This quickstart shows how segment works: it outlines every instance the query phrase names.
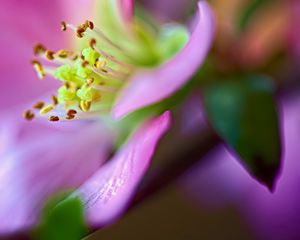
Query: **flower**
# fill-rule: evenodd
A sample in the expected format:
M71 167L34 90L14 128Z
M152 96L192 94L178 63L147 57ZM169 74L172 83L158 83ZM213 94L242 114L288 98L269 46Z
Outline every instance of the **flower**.
M98 1L99 5L98 21L86 21L77 27L62 21L62 30L72 29L82 41L77 44L77 52L64 49L57 51L50 50L39 44L34 48L36 56L32 63L41 79L51 76L57 79L60 84L56 94L51 96L50 100L34 102L33 108L25 112L24 116L28 121L39 115L47 115L51 123L44 121L43 117L30 122L21 121L18 116L24 100L34 100L41 89L31 82L32 75L23 66L24 57L28 57L27 52L28 44L23 42L24 35L28 37L28 42L36 41L40 35L45 35L44 40L54 48L58 47L59 40L52 27L48 29L43 27L50 19L41 17L50 9L57 14L65 10L77 10L68 18L82 21L82 16L78 16L79 12L83 15L91 10L92 4L71 4L64 8L66 2L53 1L49 6L46 2L39 3L33 2L24 6L11 1L1 8L1 16L10 24L7 32L12 34L15 45L11 53L8 47L3 47L6 68L0 70L7 79L4 86L7 90L1 98L3 106L0 110L3 115L0 126L0 140L2 144L0 150L0 188L3 193L0 197L0 234L10 234L20 230L26 230L36 223L41 209L48 198L56 192L71 188L76 189L73 194L81 197L86 207L87 222L92 226L101 226L114 220L123 212L139 181L147 169L158 141L170 125L170 115L168 111L157 117L153 116L142 122L109 162L105 163L119 133L116 129L107 124L111 110L115 117L119 118L137 109L161 100L175 92L189 79L202 63L209 49L213 34L213 16L206 2L199 2L199 18L193 34L189 36L183 26L171 25L156 33L145 22L133 19L133 1L109 0L111 1ZM55 88L57 84L45 81L43 93ZM4 38L5 46L12 40L9 34ZM20 85L21 93L12 95L10 89L18 90ZM11 16L12 8L22 19ZM34 27L32 31L26 24L27 20ZM20 36L20 25L25 33ZM19 51L23 45L25 54ZM15 67L16 60L21 67ZM25 89L30 90L27 95ZM33 11L37 7L38 12Z
M62 30L72 29L79 38L83 39L79 52L74 52L63 49L56 52L47 49L41 44L36 45L34 50L38 58L49 60L51 65L44 65L37 59L32 61L34 67L37 71L39 77L43 79L48 74L61 81L61 86L57 92L57 99L54 104L46 105L40 110L41 115L49 114L49 120L55 121L65 118L70 119L69 111L53 111L64 105L73 112L71 119L78 119L98 115L103 112L112 110L114 117L118 119L135 110L157 102L171 95L175 92L189 80L203 62L209 50L213 36L213 21L212 14L206 2L199 1L199 10L200 20L196 26L191 37L185 28L176 24L163 27L158 31L154 31L149 25L139 19L135 19L128 13L132 13L133 1L99 1L99 25L88 20L77 27L62 21Z

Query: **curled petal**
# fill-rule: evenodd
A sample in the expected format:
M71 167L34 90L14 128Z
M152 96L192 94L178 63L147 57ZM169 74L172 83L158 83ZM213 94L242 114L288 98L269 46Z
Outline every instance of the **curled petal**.
M169 112L165 112L163 115L153 120L148 122L144 125L131 137L129 141L117 154L112 160L105 165L84 184L75 194L81 196L86 208L88 221L91 226L95 227L99 227L109 223L117 218L123 211L126 207L137 185L144 174L148 167L158 141L168 128L170 124L170 116Z
M121 94L113 110L115 118L120 118L129 113L135 110L157 102L173 94L190 79L204 61L210 48L214 34L214 22L213 15L209 6L205 1L201 1L198 3L199 9L199 18L195 29L187 45L172 59L157 69L139 73L135 76Z

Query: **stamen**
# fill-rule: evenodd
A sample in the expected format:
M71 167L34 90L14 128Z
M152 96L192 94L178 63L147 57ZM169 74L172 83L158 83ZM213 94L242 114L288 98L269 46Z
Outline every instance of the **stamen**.
M85 25L92 30L94 29L94 23L92 21L86 20Z
M33 107L33 108L38 109L39 109L39 110L43 108L45 104L43 103L45 102L37 102Z
M51 95L52 103L46 106L44 102L38 102L32 107L39 110L40 115L48 115L48 119L53 122L91 118L99 116L99 114L110 111L112 104L107 102L106 96L109 94L115 94L119 89L119 85L110 84L110 80L126 80L133 70L133 66L123 62L99 48L96 39L99 38L100 44L106 42L105 47L111 47L118 50L125 56L127 53L112 41L90 21L88 20L76 27L63 21L61 24L61 30L66 31L68 27L73 30L79 38L90 37L89 46L76 53L68 50L62 49L56 52L47 49L39 43L34 48L35 55L45 60L50 60L51 64L42 66L39 61L33 59L32 63L41 80L48 74L61 81L62 85L57 91L57 95ZM24 118L30 120L34 118L34 114L30 109L24 113ZM81 109L78 114L75 109L64 110L72 107ZM93 36L97 38L91 38Z
M71 110L68 110L67 115L73 115L77 114L77 111L73 109L69 109Z
M60 120L58 116L51 116L47 119L49 119L49 121L54 122L58 122Z
M44 70L41 64L36 60L32 60L32 65L33 63L34 68L36 71L38 75L39 79L44 79L46 75Z
M78 26L76 32L78 37L81 38L85 35L84 34L88 27L87 28L86 24L82 24Z
M91 106L91 102L89 101L80 101L80 105L79 106L82 111L87 112L89 111Z
M39 55L44 54L46 50L46 48L41 44L39 43L35 45L34 48L34 53L36 56Z
M89 87L93 84L94 80L94 78L90 78L86 80L86 85Z
M54 109L54 107L51 103L50 105L48 105L40 110L40 114L43 115L44 115L50 112Z
M30 110L28 110L24 112L23 115L24 119L29 120L27 121L31 121L35 116L34 113Z
M51 96L53 104L54 105L58 105L59 102L58 101L57 97L54 95Z
M47 50L45 53L46 58L49 60L54 60L54 55L55 53L53 51Z
M114 72L109 72L108 70L101 68L103 69L94 68L96 67L87 66L87 68L91 70L95 73L101 76L107 77L111 79L120 80L124 80L126 79L124 75L122 75L117 72L116 73Z
M75 115L67 115L66 118L66 120L73 120L75 117Z
M66 24L66 28L69 28L74 31L79 38L83 38L85 34L90 37L92 38L92 33L94 33L109 45L115 49L122 52L124 55L125 53L125 51L116 44L111 41L101 30L96 27L92 28L94 29L89 28L84 24L83 24L76 28L74 25L70 24Z
M105 58L116 64L131 70L132 66L129 66L131 65L125 63L118 60L112 56L108 54L104 51L99 48L98 49L96 45L96 40L94 38L90 40L89 46L96 51Z
M72 109L70 109L67 113L66 119L69 120L70 120L74 119L76 114L77 114L77 111Z
M69 55L68 51L64 50L59 50L56 54L58 57L63 58L63 59L68 57L68 53Z
M62 31L66 31L67 30L67 26L65 21L62 21L61 24L61 29Z

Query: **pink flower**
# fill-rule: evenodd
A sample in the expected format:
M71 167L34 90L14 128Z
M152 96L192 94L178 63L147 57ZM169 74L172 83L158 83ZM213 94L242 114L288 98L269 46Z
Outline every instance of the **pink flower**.
M71 40L56 34L53 25L62 19L82 22L94 8L94 1L79 1L75 4L71 1L50 1L31 1L24 3L9 1L1 6L0 17L6 24L3 29L6 33L0 45L3 58L1 69L4 93L1 97L0 110L1 114L0 135L0 191L0 234L9 234L30 228L37 222L40 211L47 199L57 192L68 189L78 189L72 194L81 197L86 207L87 222L94 227L102 226L116 219L123 212L132 196L139 181L147 169L158 141L170 125L170 115L168 111L157 117L153 116L139 125L132 135L109 162L105 163L119 133L118 128L114 128L118 123L111 120L107 123L111 111L117 119L135 110L157 102L171 95L187 82L203 62L208 52L213 36L213 18L207 2L199 2L199 17L193 33L187 37L189 41L170 42L177 34L187 36L182 28L171 28L171 32L166 31L162 43L157 34L153 35L147 24L133 19L133 0L99 1L99 20L89 21L77 28L70 24L64 22L61 27L74 30L79 37L89 40L90 47L80 48L83 59L68 50L57 52L44 49L41 45L35 48L37 57L33 64L41 78L50 74L62 82L58 95L58 102L49 103L39 112L48 116L50 120L68 119L56 124L47 122L44 118L36 119L32 122L24 122L19 116L24 101L28 102L40 95L54 90L58 84L46 81L37 86L32 80L34 78L26 63L30 57L29 50L32 43L41 40L53 49L57 49L60 44L69 45ZM71 107L74 114L68 114ZM43 64L48 59L51 63Z

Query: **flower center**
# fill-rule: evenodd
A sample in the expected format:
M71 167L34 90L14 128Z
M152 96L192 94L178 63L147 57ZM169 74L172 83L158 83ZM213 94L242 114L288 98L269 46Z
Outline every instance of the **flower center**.
M32 110L27 110L24 114L24 118L28 120L32 120L38 111L38 115L47 115L50 121L57 121L90 118L94 116L99 116L99 113L108 112L111 108L117 93L134 70L133 65L122 60L119 58L131 58L124 50L112 41L99 29L90 20L76 27L62 21L61 26L62 31L69 29L73 30L76 34L78 38L84 38L88 40L88 46L78 53L63 49L56 52L46 49L42 44L37 44L34 48L34 53L37 58L32 61L32 64L37 73L38 77L43 80L48 74L61 82L61 86L58 90L56 95L51 96L50 102L39 102L33 106ZM111 47L117 54L118 58L103 50ZM101 48L102 42L106 47Z

